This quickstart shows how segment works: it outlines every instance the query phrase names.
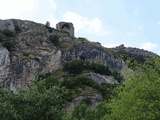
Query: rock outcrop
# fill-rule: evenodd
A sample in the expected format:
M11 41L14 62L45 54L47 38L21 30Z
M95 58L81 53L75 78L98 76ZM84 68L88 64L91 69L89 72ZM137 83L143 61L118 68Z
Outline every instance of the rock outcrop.
M88 108L93 109L95 109L96 105L102 101L103 101L103 99L102 95L97 93L92 93L94 94L83 96L85 95L80 95L76 97L71 101L73 102L69 102L67 105L67 109L68 115L71 115L73 110L75 107L76 106L81 104L85 104Z
M5 87L9 87L10 89L14 91L18 88L23 88L27 86L28 86L30 80L35 79L36 76L43 75L54 72L56 70L61 68L61 59L62 51L55 46L49 39L48 36L51 35L60 34L62 33L58 31L53 29L53 32L49 33L47 29L44 25L36 23L30 21L14 20L0 20L0 30L4 30L7 29L12 31L16 33L18 28L18 30L19 30L15 37L12 38L15 44L13 50L9 52L7 49L1 46L0 49L0 79L3 83Z
M135 56L141 56L145 59L146 58L150 58L158 55L155 54L155 53L147 51L148 50L138 49L139 48L125 47L123 44L114 48L111 48L112 51L116 53L121 52L125 52L131 54Z
M102 47L100 46L96 46L93 44L83 43L79 45L74 49L74 50L67 53L63 56L62 61L65 62L72 61L78 59L82 59L86 61L99 63L102 64L106 65L111 69L109 70L113 71L117 70L118 71L122 69L124 65L124 64L121 60L115 59L113 55L108 51Z
M10 71L10 62L9 51L5 48L0 45L0 82L2 82L8 78Z
M104 83L113 84L118 84L118 81L116 80L111 76L102 75L95 73L90 73L92 72L88 73L83 73L84 76L88 76L89 77L95 82L100 85L100 84Z

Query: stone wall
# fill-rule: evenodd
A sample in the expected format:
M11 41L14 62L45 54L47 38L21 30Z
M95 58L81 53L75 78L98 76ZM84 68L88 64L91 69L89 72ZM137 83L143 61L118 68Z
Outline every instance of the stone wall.
M69 33L73 38L74 36L74 28L72 23L64 22L58 22L60 23L56 24L56 29L61 31Z

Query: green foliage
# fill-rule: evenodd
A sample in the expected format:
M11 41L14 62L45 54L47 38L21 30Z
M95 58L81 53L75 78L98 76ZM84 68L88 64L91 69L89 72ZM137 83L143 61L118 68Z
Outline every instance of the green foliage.
M14 37L15 35L13 31L6 29L2 31L1 32L7 37Z
M28 57L30 53L28 52L23 52L23 56L24 56Z
M77 91L79 87L80 88L82 88L83 89L88 86L93 88L94 89L95 89L101 93L103 95L104 99L109 100L113 94L112 91L113 93L113 89L115 89L116 85L112 85L110 84L104 83L100 85L99 85L90 78L86 76L77 76L79 77L74 77L66 79L61 83L61 86L64 86L71 91ZM73 96L74 98L74 94L72 94L73 92L69 95L71 96L68 96L69 100L72 99ZM83 91L78 91L81 92ZM76 94L78 94L77 92Z
M50 35L49 38L50 41L56 45L60 44L59 43L59 37L56 35Z
M111 72L108 67L103 65L104 64L91 63L89 66L89 68L95 72L96 73L98 73L104 75L111 75Z
M105 116L103 115L110 114L110 110L106 103L107 102L100 102L102 103L98 104L94 110L88 109L84 104L76 106L73 111L72 116L71 115L70 120L99 120L103 118Z
M53 119L54 120L58 120L62 119L63 114L62 109L63 109L65 100L64 97L67 93L67 90L62 87L54 86L47 88L45 86L44 81L34 81L30 87L29 88L29 89L17 91L16 94L14 94L10 91L2 90L0 92L0 116L2 120L31 120L29 119L36 120L49 120Z
M119 58L117 59L122 59L128 66L129 67L135 69L136 66L140 66L141 65L146 61L143 57L143 56L134 55L130 53L128 53L124 51L122 51L114 53L115 57Z
M75 107L75 108L72 115L70 119L73 120L90 120L92 117L92 120L108 120L106 119L113 120L159 120L160 118L160 86L159 88L160 82L160 76L159 72L160 62L160 58L158 57L154 57L156 58L148 59L141 68L138 68L136 72L131 72L128 76L127 80L121 86L116 89L116 95L117 96L111 95L115 97L111 97L110 101L106 101L102 102L102 106L98 105L95 110L91 110L82 105ZM101 90L105 91L107 87L103 89Z
M96 73L98 73L102 75L110 75L114 76L115 79L118 80L119 84L122 80L123 82L123 78L122 76L119 72L115 71L112 73L109 69L109 67L102 64L94 63L95 62L89 63L90 62L85 62L82 60L76 60L74 61L73 61L69 63L65 63L63 67L63 70L69 72L71 74L76 74L74 75L80 74L85 70L92 71Z
M143 69L150 68L151 68L155 70L160 74L160 68L159 70L160 66L160 57L156 56L158 57L154 57L146 60L145 64L144 62L145 66L143 66Z
M160 76L158 72L154 69L145 65L146 66L142 67L146 69L139 69L138 68L137 73L131 73L127 80L125 81L124 85L120 87L117 91L119 96L111 100L111 104L110 105L112 109L112 112L108 119L115 120L115 119L122 120L147 120L158 120L160 117L160 91L159 93L160 89L159 84L160 86ZM159 66L160 64L160 62L158 62L154 65ZM160 60L155 59L157 60L155 61L160 61Z
M82 73L82 72L84 69L84 65L83 61L79 60L75 60L75 61L69 63L65 63L63 68L66 72L67 71L72 74L78 74Z
M51 75L47 75L49 76L44 77L44 84L46 88L49 88L53 86L59 86L61 82L56 78L54 77L56 76Z
M101 64L95 63L83 62L85 61L80 60L76 60L74 61L73 61L69 63L64 64L63 70L64 69L66 71L67 71L72 74L81 74L83 70L90 70L96 73L98 73L104 75L111 75L111 72L108 67Z
M122 75L117 71L115 71L112 73L112 77L113 75L115 79L120 83L123 81L124 81L124 79Z
M86 42L89 40L87 38L79 37L78 38L79 40L85 43Z
M94 84L96 84L92 79L86 76L78 76L80 77L75 77L67 79L66 79L62 82L62 86L64 86L69 89L75 89L79 87L92 86Z
M76 106L74 109L74 111L73 111L71 120L74 120L75 118L79 120L82 120L83 117L84 119L87 113L87 109L85 105L78 105L80 106Z
M11 51L15 44L13 40L5 40L2 45L8 49L10 51Z
M0 42L1 44L4 40L5 36L1 31L0 33Z
M3 43L1 44L9 50L11 50L14 46L14 40L13 42L12 37L14 37L14 33L12 31L8 30L2 30L4 31L0 31L0 43Z

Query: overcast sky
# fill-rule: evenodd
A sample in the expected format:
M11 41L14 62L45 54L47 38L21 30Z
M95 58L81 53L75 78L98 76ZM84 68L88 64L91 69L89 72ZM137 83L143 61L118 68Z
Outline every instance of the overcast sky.
M47 20L50 22L52 27L55 27L55 24L60 21L72 22L74 24L76 37L84 37L91 41L96 41L102 43L103 46L108 47L114 47L123 44L126 46L136 47L155 52L155 53L160 54L160 0L0 0L0 19L9 19L13 18L25 20L29 20L45 24Z

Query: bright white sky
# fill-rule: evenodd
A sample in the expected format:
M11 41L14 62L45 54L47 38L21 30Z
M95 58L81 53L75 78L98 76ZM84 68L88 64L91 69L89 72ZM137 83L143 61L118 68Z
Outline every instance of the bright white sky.
M51 23L51 26L55 27L55 24L60 21L72 22L74 24L76 37L84 37L92 41L96 41L102 43L103 46L108 47L114 47L123 44L126 46L136 47L155 52L155 53L160 54L160 14L159 16L160 9L159 4L160 6L160 0L0 0L0 19L9 19L13 18L25 20L29 20L45 24L47 20Z

